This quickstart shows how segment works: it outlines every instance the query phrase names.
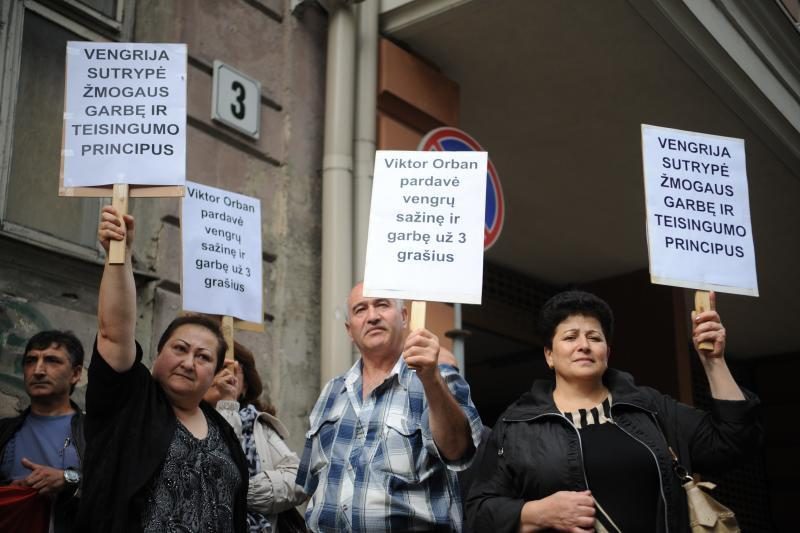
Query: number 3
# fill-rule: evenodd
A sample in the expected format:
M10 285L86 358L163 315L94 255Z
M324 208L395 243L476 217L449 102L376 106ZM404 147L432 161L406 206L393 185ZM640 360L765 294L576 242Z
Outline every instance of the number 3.
M245 110L244 101L246 92L245 91L245 87L238 81L233 81L231 86L232 90L236 91L238 94L235 101L240 105L231 104L231 111L234 116L235 117L240 120L244 118L245 114Z

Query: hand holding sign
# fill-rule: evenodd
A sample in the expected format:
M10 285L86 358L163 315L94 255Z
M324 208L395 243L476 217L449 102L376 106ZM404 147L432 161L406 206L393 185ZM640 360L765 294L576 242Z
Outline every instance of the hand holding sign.
M124 217L128 211L128 200L129 186L126 184L114 184L112 192L112 204L118 215ZM126 243L122 241L112 241L108 251L109 263L114 264L120 264L124 263L126 252Z
M695 347L703 362L709 359L722 358L724 354L726 342L726 329L722 326L719 314L716 311L716 296L714 292L708 292L708 307L702 307L698 310L692 311L693 335L693 342Z
M98 232L98 238L101 245L108 253L113 242L123 242L127 245L127 249L129 253L133 242L134 234L134 220L132 216L126 214L121 217L116 208L112 206L103 206L101 214L101 220Z
M438 337L425 328L413 330L409 335L406 340L403 352L403 357L407 365L417 372L417 376L424 382L438 373L438 356L440 347Z
M234 361L226 361L223 369L215 377L212 386L219 391L219 400L237 401L242 393L244 381L242 371L238 362Z

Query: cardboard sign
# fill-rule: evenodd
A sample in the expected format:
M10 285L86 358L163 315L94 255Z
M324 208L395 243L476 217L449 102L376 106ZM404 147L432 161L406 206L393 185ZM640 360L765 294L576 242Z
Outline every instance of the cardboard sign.
M62 182L65 187L81 187L114 184L163 185L183 185L185 178L186 142L186 74L187 51L185 44L71 42L67 42L65 107L62 158Z
M744 143L741 139L731 138L646 125L642 125L642 142L647 215L647 233L652 283L745 295L758 296L756 268L749 205Z
M232 316L246 321L259 323L263 322L263 302L261 228L260 200L235 193L186 181L186 194L183 199L181 224L183 248L182 293L184 310L211 314Z
M487 154L482 152L376 151L364 283L364 296L432 301L455 302L476 304L481 302L482 283Z

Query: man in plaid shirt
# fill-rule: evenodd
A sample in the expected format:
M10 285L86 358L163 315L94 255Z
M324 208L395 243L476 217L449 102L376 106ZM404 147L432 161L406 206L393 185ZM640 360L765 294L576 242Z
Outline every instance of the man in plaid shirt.
M317 401L311 416L297 482L311 498L305 514L309 529L316 532L347 532L462 531L462 510L456 472L469 466L480 439L482 423L470 397L469 387L453 366L438 365L439 339L425 328L413 331L403 340L407 312L400 301L386 298L366 298L359 283L352 290L348 299L346 330L362 356L350 370L328 382Z

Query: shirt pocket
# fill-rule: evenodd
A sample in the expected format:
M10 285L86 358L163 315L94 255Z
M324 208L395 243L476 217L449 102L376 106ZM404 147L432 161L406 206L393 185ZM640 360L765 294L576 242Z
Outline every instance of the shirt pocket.
M327 467L330 464L335 441L342 413L341 409L335 409L319 418L309 430L305 436L312 441L312 450L311 459L309 467L311 473L315 474Z
M387 417L384 432L383 447L386 469L390 474L407 483L418 483L420 479L419 465L420 461L420 455L424 453L424 446L421 428L400 414L391 414Z

